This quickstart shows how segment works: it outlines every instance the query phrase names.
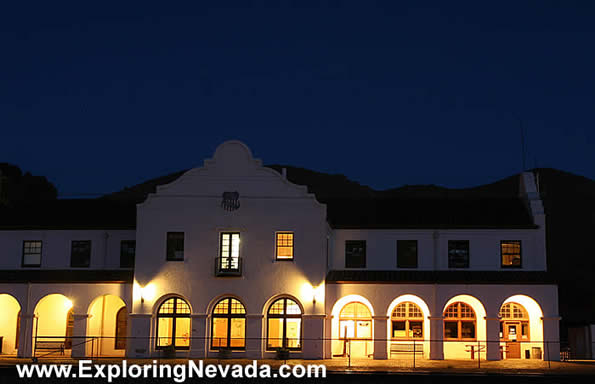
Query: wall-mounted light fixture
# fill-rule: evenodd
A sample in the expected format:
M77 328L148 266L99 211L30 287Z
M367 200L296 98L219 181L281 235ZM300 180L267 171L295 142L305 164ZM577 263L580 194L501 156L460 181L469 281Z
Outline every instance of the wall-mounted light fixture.
M133 294L135 300L140 299L141 304L146 300L151 301L155 296L155 292L156 288L154 283L150 283L143 287L136 282L134 283Z

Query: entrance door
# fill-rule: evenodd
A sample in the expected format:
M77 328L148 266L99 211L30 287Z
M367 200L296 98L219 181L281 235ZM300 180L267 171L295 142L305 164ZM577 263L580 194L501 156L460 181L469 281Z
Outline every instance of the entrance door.
M520 324L514 324L506 323L506 335L507 340L506 344L507 348L507 353L506 358L521 358L520 348L520 344L518 341L518 333Z

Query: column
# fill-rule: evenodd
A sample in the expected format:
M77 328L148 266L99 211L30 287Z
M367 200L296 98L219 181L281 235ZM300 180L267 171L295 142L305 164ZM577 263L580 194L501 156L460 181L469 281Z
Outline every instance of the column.
M303 331L303 344L302 348L303 352L303 358L308 359L320 359L324 358L324 324L326 315L322 314L318 314L314 315L303 315L302 318L303 323L302 327Z
M428 317L430 324L430 360L444 360L443 339L444 335L443 322L443 316L432 317Z
M30 314L21 314L20 319L19 340L18 347L17 356L21 358L28 357L32 357L32 340L34 333L34 315Z
M261 359L263 355L264 344L266 341L263 337L263 314L246 314L246 357L253 359Z
M325 325L324 332L325 341L324 342L324 358L327 359L331 359L332 357L332 315L326 315L324 321Z
M126 355L129 358L146 358L150 357L152 346L155 342L155 339L150 337L152 314L145 314L135 313L129 315L128 322L129 320L130 338L128 339Z
M191 314L191 336L190 353L190 357L195 358L206 358L206 350L208 347L210 341L207 334L207 324L208 316L205 314Z
M500 319L496 317L486 317L486 335L487 343L486 352L485 356L487 360L501 360L500 347L500 336L499 332L500 326Z
M87 339L87 321L90 315L86 314L77 314L73 313L73 318L74 322L73 327L73 334L71 356L79 358L86 357L87 341L93 345L92 339ZM92 355L96 354L98 350L98 344L99 340L95 340L95 349Z
M374 342L373 341L374 348L373 357L375 360L380 359L387 359L387 334L388 336L387 326L388 316L373 316L374 329L373 330L374 336L373 334Z
M543 327L543 341L544 339L543 348L543 353L544 360L555 361L560 361L560 353L559 330L559 325L560 317L542 317Z

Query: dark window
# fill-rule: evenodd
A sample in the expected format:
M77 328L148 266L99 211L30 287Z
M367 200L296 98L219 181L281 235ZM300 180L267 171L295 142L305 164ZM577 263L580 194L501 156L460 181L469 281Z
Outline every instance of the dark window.
M85 240L83 241L72 241L71 256L71 267L90 267L91 245L91 240Z
M345 243L345 268L366 268L366 240L347 240Z
M166 261L184 261L184 232L167 232L167 250Z
M397 268L417 268L418 264L417 259L417 240L397 240Z
M22 267L39 267L41 264L42 241L24 241L23 244Z
M448 268L469 268L469 240L448 240Z
M521 249L521 240L505 240L501 242L501 266L504 268L519 268L522 266Z
M117 312L116 317L115 340L115 350L121 350L126 349L126 339L127 323L128 313L126 307L123 307Z
M135 240L127 240L125 241L121 241L120 258L120 268L134 268L135 250Z

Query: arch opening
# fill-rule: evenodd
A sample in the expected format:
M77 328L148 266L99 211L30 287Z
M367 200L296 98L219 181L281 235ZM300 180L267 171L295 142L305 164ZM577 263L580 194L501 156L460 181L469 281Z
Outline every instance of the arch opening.
M21 307L18 301L10 294L0 294L0 308L3 308L0 312L0 336L2 336L2 344L1 349L3 355L13 355L17 353L19 341Z
M124 356L126 345L128 311L125 303L120 297L108 294L97 297L93 300L88 309L87 336L96 339L87 343L87 354L97 356Z
M69 355L72 347L73 341L72 337L74 324L73 311L73 305L72 301L62 294L49 294L40 299L37 304L34 311L33 339L35 354L38 350L45 349L57 351L61 355Z
M337 301L333 307L331 324L332 333L332 353L333 357L345 357L349 354L353 358L368 358L373 356L373 320L374 312L371 303L365 298L359 295L349 295L343 297Z
M464 294L452 297L445 305L443 309L443 350L445 359L469 359L471 356L471 351L473 348L475 360L477 357L477 348L480 348L480 354L481 358L485 358L486 354L486 311L484 306L476 297Z
M388 321L387 328L387 356L391 359L391 348L395 345L404 344L408 344L407 351L411 348L415 348L416 353L421 353L424 357L429 358L430 322L428 318L430 317L430 311L425 301L416 295L407 294L397 297L389 306L387 312ZM400 349L396 345L394 350ZM412 343L416 347L411 347Z
M500 324L500 328L499 332L502 354L505 359L519 359L524 358L543 359L543 313L538 303L531 297L524 295L512 295L503 302L499 312Z

